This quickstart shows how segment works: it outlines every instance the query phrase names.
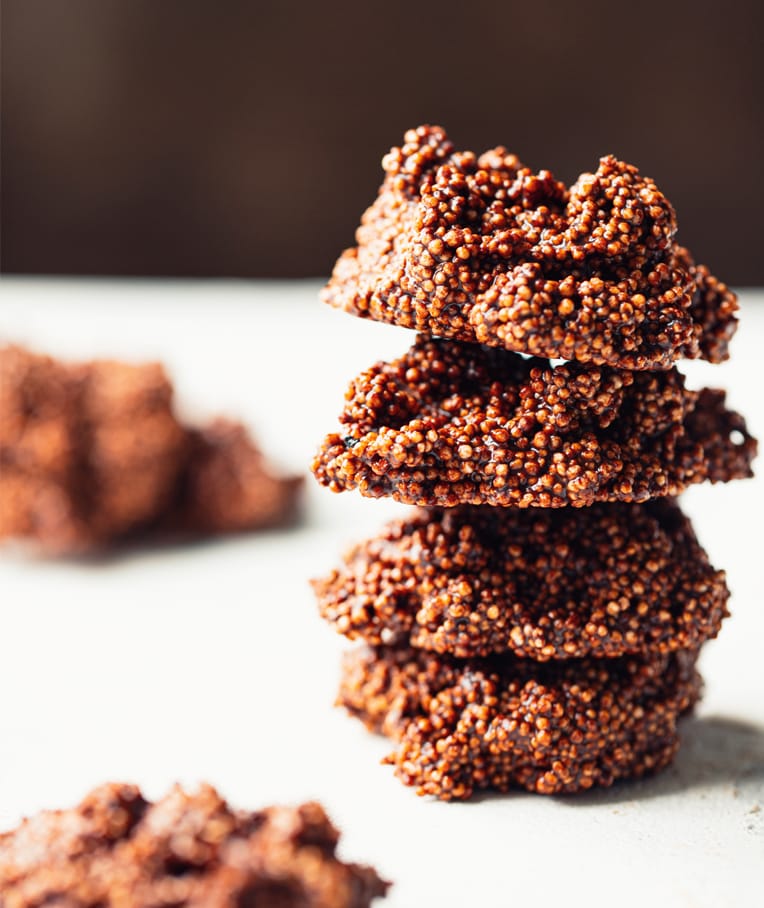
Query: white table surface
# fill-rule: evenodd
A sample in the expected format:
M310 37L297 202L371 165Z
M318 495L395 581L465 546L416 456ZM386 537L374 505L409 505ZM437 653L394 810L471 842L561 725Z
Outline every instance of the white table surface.
M241 808L319 798L343 831L342 855L371 863L396 883L386 903L390 908L543 905L753 906L764 900L764 604L762 600L764 480L690 489L682 500L715 564L728 570L733 616L702 656L707 693L696 717L683 725L684 747L675 765L655 779L574 798L547 798L521 793L450 804L418 798L378 762L388 747L332 705L343 641L316 616L307 579L330 569L345 544L371 534L389 516L406 512L403 506L350 494L334 495L308 482L308 517L300 529L82 562L42 561L11 547L0 552L0 829L39 809L72 804L94 785L110 779L136 781L154 798L174 782L210 781ZM411 334L334 312L317 301L318 282L93 282L5 278L0 283L0 337L69 357L162 358L172 374L183 412L193 418L225 412L249 422L269 452L287 466L304 471L321 436L334 428L348 380L373 362L406 350ZM731 404L744 412L753 431L764 439L764 293L743 293L742 323L728 365L685 364L691 382L729 387Z

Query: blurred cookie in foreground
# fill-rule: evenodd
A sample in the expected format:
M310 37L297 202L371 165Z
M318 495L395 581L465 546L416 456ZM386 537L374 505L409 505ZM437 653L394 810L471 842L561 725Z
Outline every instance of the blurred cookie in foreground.
M375 898L384 896L388 886L371 867L341 862L336 855L339 834L318 802L292 807L270 807L254 812L234 810L208 785L190 795L177 786L156 803L146 801L136 786L111 783L95 789L74 809L44 812L25 820L13 831L0 835L0 887L3 908L28 908L53 904L76 908L156 908L160 906L211 908L257 905L266 908L367 908Z
M294 517L301 480L295 477L281 478L271 472L261 452L242 426L217 420L202 430L181 424L173 410L173 387L162 366L155 363L136 365L108 360L69 364L13 346L0 348L0 539L16 538L32 540L48 553L80 553L151 535L201 535L240 531L281 524Z

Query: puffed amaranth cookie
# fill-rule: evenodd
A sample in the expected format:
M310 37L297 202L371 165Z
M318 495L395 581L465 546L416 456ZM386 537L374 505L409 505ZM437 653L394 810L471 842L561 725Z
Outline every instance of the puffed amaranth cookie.
M638 369L667 368L680 357L723 361L736 326L737 297L675 242L676 220L673 208L652 180L612 156L602 157L595 173L584 173L568 188L548 171L533 172L502 146L478 156L468 151L456 151L441 127L423 126L406 133L403 146L393 148L383 161L385 177L377 198L363 216L356 235L357 246L342 253L322 297L325 302L359 316L389 322L429 334L485 344L527 354Z
M13 346L0 348L0 538L32 539L43 550L59 554L84 552L131 540L207 535L280 525L291 520L296 512L302 478L276 476L243 425L219 419L202 429L181 424L173 410L173 388L160 363L136 365L113 361L68 364Z
M173 501L177 482L188 453L188 435L173 414L173 388L160 364L133 365L109 360L70 365L17 347L0 348L0 537L31 537L47 549L62 552L83 550L150 525Z
M44 905L64 905L68 908L241 908L252 904L266 908L365 908L388 888L372 868L340 861L335 854L339 835L318 803L308 803L294 808L272 807L253 812L233 810L209 785L190 795L177 786L156 803L148 803L134 785L108 784L96 789L73 809L40 813L0 837L0 902L4 908L39 908Z
M583 509L462 508L419 510L406 519L392 521L375 537L350 548L341 567L313 584L322 617L351 639L359 638L372 645L407 645L463 658L508 652L540 661L588 657L616 657L632 653L662 654L679 649L695 649L719 632L729 594L723 572L715 571L675 501L659 498L643 505L599 504Z
M586 506L598 501L641 502L657 496L676 495L688 485L705 480L722 481L750 476L757 445L746 430L742 417L725 409L723 391L689 391L677 370L638 372L574 363L557 364L488 347L418 335L414 346L396 361L378 363L351 382L340 421L344 430L326 437L311 467L319 482L335 491L357 489L368 497L388 496L407 504L450 507L461 504L525 507Z
M701 681L695 670L696 653L682 650L668 655L630 656L617 659L562 660L545 663L505 656L463 661L407 647L362 648L346 655L338 701L370 729L392 738L395 748L386 761L394 766L397 777L422 795L432 795L445 800L464 799L480 788L505 792L516 787L543 794L572 793L655 772L670 763L678 747L677 721L699 698Z
M231 533L282 526L294 520L297 514L304 480L302 476L286 476L275 473L268 460L243 425L220 417L201 429L189 429L189 454L181 478L176 502L170 510L166 522L167 528L194 535Z

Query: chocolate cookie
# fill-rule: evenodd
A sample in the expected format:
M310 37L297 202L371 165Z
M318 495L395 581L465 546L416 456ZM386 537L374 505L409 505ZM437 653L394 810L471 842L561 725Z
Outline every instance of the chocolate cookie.
M176 484L188 453L188 435L172 414L172 386L160 364L132 365L106 360L70 366L16 347L0 348L0 500L0 537L31 537L51 551L77 551L131 533L153 522L173 500Z
M165 521L167 528L194 535L220 534L279 526L289 523L296 517L303 480L303 476L282 476L274 473L267 459L242 425L225 419L217 419L204 428L189 430L189 455L181 477L177 501L171 509Z
M282 524L294 516L302 482L299 478L274 475L252 438L241 425L220 419L201 429L182 425L173 413L173 388L160 364L132 365L110 360L71 365L15 347L0 349L0 538L30 538L48 552L74 553L105 547L127 540L219 534Z
M318 803L310 803L294 808L272 807L255 812L233 811L209 785L190 795L177 787L154 805L146 801L135 786L109 783L93 791L74 809L40 813L0 837L0 887L2 908L34 908L53 904L76 908L152 908L159 906L214 908L255 905L265 908L365 908L388 888L371 867L343 863L335 856L339 835Z
M418 794L433 795L445 800L468 798L474 790L522 788L542 794L575 792L656 771L671 762L678 746L677 719L697 701L702 683L695 669L696 653L681 650L670 655L611 659L567 660L544 663L507 656L462 661L406 647L364 648L346 655L338 702L363 721L369 729L391 736L396 747L387 759L403 783L415 787Z
M323 296L325 302L352 313L428 333L534 355L638 369L667 368L681 356L721 362L736 328L737 297L675 243L676 220L673 208L651 179L641 176L636 168L611 156L603 157L595 174L582 174L569 189L546 170L535 174L501 146L482 155L457 151L440 127L423 126L406 133L403 147L392 149L382 162L386 175L377 199L364 214L356 236L358 245L341 255Z
M508 652L538 660L617 656L648 651L652 654L696 648L719 632L729 594L723 573L713 570L689 523L673 500L663 499L641 505L601 504L582 509L463 508L418 511L405 520L392 521L377 536L350 549L341 568L313 583L321 615L350 639L361 638L371 644L408 645L462 658Z
M686 389L683 377L674 369L661 372L634 372L572 363L558 364L478 345L418 336L413 347L396 361L378 363L351 382L340 419L344 431L327 436L314 461L313 470L319 481L335 491L354 489L369 497L387 496L408 504L451 507L459 504L556 507L589 505L596 501L642 502L654 496L676 495L689 484L705 480L720 481L749 476L757 443L748 435L742 417L725 409L723 392L705 390L699 393Z

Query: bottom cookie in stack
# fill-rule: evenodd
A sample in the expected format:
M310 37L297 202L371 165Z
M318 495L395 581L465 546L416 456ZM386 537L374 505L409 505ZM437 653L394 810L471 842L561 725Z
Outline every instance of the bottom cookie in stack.
M663 499L642 504L601 504L583 509L542 510L475 507L419 509L349 551L342 566L314 584L321 614L347 636L368 644L345 658L339 702L371 729L389 735L397 744L389 759L401 779L421 793L450 799L467 798L475 789L519 787L542 793L573 792L658 770L670 762L678 747L677 720L698 700L701 684L695 668L699 646L719 632L729 594L723 572L714 569L675 500Z
M542 663L509 655L463 660L411 648L364 647L345 656L338 702L373 730L393 738L396 747L387 759L403 783L416 787L417 793L447 800L468 798L474 790L522 788L544 794L570 793L611 784L618 779L639 777L668 765L678 749L677 721L698 700L702 682L695 668L697 652L683 650L667 655L557 661Z

